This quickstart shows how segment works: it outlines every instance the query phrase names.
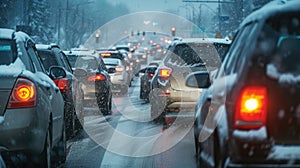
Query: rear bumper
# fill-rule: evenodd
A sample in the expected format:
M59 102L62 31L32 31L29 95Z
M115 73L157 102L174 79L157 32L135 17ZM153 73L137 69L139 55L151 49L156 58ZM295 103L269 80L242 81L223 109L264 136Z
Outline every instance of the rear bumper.
M0 143L0 151L32 151L40 153L43 148L47 131L47 123L46 114L44 114L44 118L39 118L43 115L38 115L38 113L43 113L43 111L39 111L36 107L33 108L13 109L6 110L4 117L4 121L0 125L0 136L1 134Z
M170 111L174 111L175 109L186 110L190 111L191 110L195 111L195 107L197 103L197 101L200 95L200 92L198 91L188 91L169 89L163 89L165 90L164 93L159 95L159 96L167 98L166 99L166 103L167 101L166 108L170 110Z

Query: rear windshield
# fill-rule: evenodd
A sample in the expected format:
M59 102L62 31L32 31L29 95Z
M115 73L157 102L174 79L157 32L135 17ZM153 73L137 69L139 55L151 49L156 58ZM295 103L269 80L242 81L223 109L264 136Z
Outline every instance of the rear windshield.
M88 70L95 70L99 69L99 65L97 59L95 57L89 56L79 56L76 61L75 66L76 68L80 68Z
M194 43L192 44L182 44L178 45L175 47L174 52L168 61L168 62L179 65L196 66L201 66L205 65L214 67L215 66L219 64L223 59L225 55L228 50L229 46L228 44L224 44L216 43L215 44L209 43Z
M48 72L51 66L59 66L58 62L55 56L52 52L48 51L38 51L38 54L41 59L41 61L43 65L47 72Z
M262 32L259 37L261 40L259 38L258 48L263 52L268 59L269 57L269 62L273 64L276 68L278 72L285 73L300 73L300 16L300 12L296 12L294 13L290 13L280 14L273 17L268 20L264 26Z
M14 62L15 61L17 56L14 43L12 40L4 40L0 39L0 65L8 65Z
M103 60L106 66L107 65L113 66L120 65L120 60L119 59L109 58L104 58Z

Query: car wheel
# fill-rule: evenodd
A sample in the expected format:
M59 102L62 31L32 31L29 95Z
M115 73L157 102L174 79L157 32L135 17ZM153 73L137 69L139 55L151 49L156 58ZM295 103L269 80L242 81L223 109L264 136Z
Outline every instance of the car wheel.
M214 150L213 148L214 156L214 162L215 168L223 168L225 163L224 155L222 151L225 151L221 149L218 136L217 132L216 132L212 135L214 135L213 139L214 143L213 142L214 146Z
M32 159L33 164L37 164L36 165L32 167L40 167L47 168L51 168L52 162L51 147L50 132L48 129L45 141L44 146L42 153L37 155L37 157L33 156L30 157L34 157Z
M67 140L68 140L74 137L75 135L76 125L75 127L76 120L75 122L76 114L75 109L73 109L73 110L69 112L65 112L66 117L65 117L67 121L66 124L67 122L66 130Z
M79 107L77 107L78 111L76 111L76 115L75 119L76 117L75 127L77 131L80 130L82 130L84 126L84 112L82 102L79 106L78 104Z
M56 145L57 146L54 146L52 154L53 154L53 163L57 164L54 166L57 166L65 162L66 158L66 136L65 125L63 125L62 135L59 141Z
M98 107L102 107L100 109L102 114L105 115L110 115L111 113L111 100L112 102L111 98L107 98L109 99L105 102L103 103L99 103L103 105Z
M150 92L149 96L149 100L151 105L151 111L150 109L151 115L151 120L155 122L163 120L164 121L166 109L165 107L166 105L166 99L165 97L161 97L157 96L161 93L160 89L154 89Z

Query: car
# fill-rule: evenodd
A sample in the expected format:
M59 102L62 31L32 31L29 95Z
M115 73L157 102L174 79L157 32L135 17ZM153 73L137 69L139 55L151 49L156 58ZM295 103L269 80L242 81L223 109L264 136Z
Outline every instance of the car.
M84 101L88 103L97 103L103 115L110 115L112 106L112 86L111 79L107 71L107 67L105 65L101 56L97 52L93 51L80 51L66 51L64 52L72 65L74 70L74 74L84 86L82 86L84 94Z
M140 70L141 75L142 74L140 78L140 99L142 99L146 101L147 102L149 102L149 94L151 90L150 89L151 80L154 75L156 70L157 70L158 65L154 64L149 65L146 67Z
M117 93L126 94L128 93L128 89L131 84L131 77L130 73L127 69L129 68L129 64L128 63L124 58L122 54L119 53L121 52L115 51L101 51L100 54L103 58L104 63L106 66L108 70L109 75L110 75L113 88L112 87L113 92Z
M83 128L84 122L83 100L84 98L82 87L82 85L77 78L73 75L73 71L68 60L66 56L63 52L58 45L54 44L47 45L43 44L37 44L36 46L39 57L47 73L49 73L50 68L53 66L59 66L63 68L67 73L66 78L56 79L54 81L59 88L63 96L65 104L64 111L65 109L65 121L66 127L67 139L74 137L77 131Z
M49 167L64 162L66 158L66 142L64 116L64 103L62 95L53 80L63 78L67 75L63 68L54 66L50 68L48 75L38 57L34 41L26 34L20 31L15 31L11 29L0 28L0 81L1 98L0 115L0 151L7 164L14 157L21 157L24 163L19 163L25 165L13 165L17 162L7 166L34 167Z
M140 64L145 65L147 65L148 61L148 57L146 53L146 51L142 50L134 50L136 51L132 54L134 55L140 60Z
M231 40L212 38L185 38L187 39L174 40L168 48L168 50L164 58L158 68L151 82L150 102L151 106L151 117L153 121L166 121L166 115L172 118L179 117L177 112L183 111L192 112L194 107L201 92L201 89L197 89L185 86L185 77L192 72L203 70L211 70L216 68L220 63L219 53L217 51L219 44L229 45ZM193 116L191 113L181 113L182 116Z
M202 88L209 88L207 99L201 101L207 106L202 106L200 118L198 125L202 127L196 141L199 148L198 153L200 163L206 164L216 167L298 167L300 158L299 153L300 146L299 145L299 95L300 91L299 86L299 61L300 30L296 23L300 20L300 1L281 1L277 0L267 4L250 15L244 20L238 29L231 46L223 62L212 79L209 79L208 73L199 73L187 78L187 85Z

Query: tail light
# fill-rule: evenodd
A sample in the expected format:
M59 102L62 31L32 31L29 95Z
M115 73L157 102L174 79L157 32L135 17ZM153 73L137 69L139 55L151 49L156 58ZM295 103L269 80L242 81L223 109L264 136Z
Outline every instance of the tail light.
M90 82L101 81L105 81L106 79L106 77L102 74L96 74L94 75L90 75L92 76L88 77L88 81Z
M62 93L67 93L71 91L69 83L69 80L67 78L63 78L61 79L55 79L53 80L54 82L60 90Z
M155 75L152 73L148 73L148 77L151 78Z
M16 83L12 91L8 105L8 108L23 108L32 107L36 106L37 100L37 92L34 83L27 79L23 78L18 78Z
M159 77L163 79L168 79L170 76L172 72L172 69L168 68L164 67L166 68L160 68L159 71Z
M121 66L116 66L115 68L116 72L123 72L124 68Z
M238 129L257 129L266 124L267 102L267 90L265 87L257 86L248 86L250 87L245 87L242 91L239 97L236 108L234 124L234 127Z

